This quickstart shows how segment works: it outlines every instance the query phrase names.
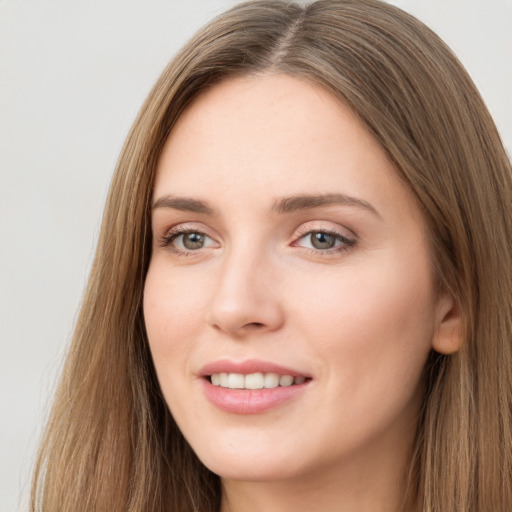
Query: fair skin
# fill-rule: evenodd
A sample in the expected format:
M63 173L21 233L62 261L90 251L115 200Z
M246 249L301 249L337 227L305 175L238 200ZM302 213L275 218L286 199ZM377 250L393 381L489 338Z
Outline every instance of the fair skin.
M430 350L453 351L454 308L450 297L434 295L426 230L418 207L383 151L352 113L320 88L289 76L271 74L226 80L201 96L182 114L166 142L158 164L152 211L153 249L145 287L144 313L151 352L163 394L179 427L202 462L222 478L222 512L344 511L392 512L398 509L422 394L421 373ZM291 375L294 385L252 390L222 388L213 374L252 375L274 373Z

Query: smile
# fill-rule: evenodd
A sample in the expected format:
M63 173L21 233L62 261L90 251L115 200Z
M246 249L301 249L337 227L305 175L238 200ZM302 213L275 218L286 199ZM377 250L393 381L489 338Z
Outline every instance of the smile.
M198 371L198 375L204 395L210 403L220 410L230 413L247 415L264 413L285 404L296 400L310 389L314 378L302 370L282 366L269 361L257 360L234 361L226 359L221 359L208 364Z
M282 375L272 372L265 373L259 372L247 374L221 372L223 373L213 373L210 377L210 381L212 385L231 389L247 389L251 390L264 389L271 389L279 387L287 387L304 383L307 377L302 376Z

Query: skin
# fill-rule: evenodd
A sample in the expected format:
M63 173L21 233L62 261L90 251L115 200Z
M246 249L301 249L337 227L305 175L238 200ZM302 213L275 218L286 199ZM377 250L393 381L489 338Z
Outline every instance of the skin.
M163 394L181 430L203 463L223 479L222 511L397 511L403 492L404 474L413 440L422 393L421 374L431 348L453 351L454 304L448 296L434 296L426 228L412 194L401 182L383 150L351 112L321 88L284 74L228 79L202 95L182 114L163 148L157 171L152 218L154 245L145 287L144 312L150 347ZM238 361L258 359L294 368L312 379L297 397L260 414L243 415L222 411L205 398L200 368L219 359ZM275 205L281 198L306 195L342 194L359 200L277 212ZM203 201L211 211L193 212L166 200L170 196ZM335 232L333 249L314 249L310 232ZM176 229L205 234L204 245L190 251Z

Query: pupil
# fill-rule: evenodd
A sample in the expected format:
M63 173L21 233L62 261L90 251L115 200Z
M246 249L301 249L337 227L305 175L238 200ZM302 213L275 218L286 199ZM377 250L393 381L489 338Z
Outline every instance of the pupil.
M184 236L183 243L186 248L191 250L198 249L202 247L204 243L204 235L197 233L189 233Z
M335 246L335 236L326 233L319 232L311 234L311 242L314 248L319 249L329 249Z

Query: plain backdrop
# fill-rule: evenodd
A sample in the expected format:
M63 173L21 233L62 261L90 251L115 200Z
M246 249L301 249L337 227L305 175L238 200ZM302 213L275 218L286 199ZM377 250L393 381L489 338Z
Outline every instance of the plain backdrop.
M35 450L55 383L71 333L97 238L106 193L122 142L146 94L171 56L207 20L235 2L230 0L102 1L0 0L0 415L0 512L26 510ZM393 2L419 17L441 35L455 51L473 77L495 119L510 155L512 146L512 0L405 0Z

